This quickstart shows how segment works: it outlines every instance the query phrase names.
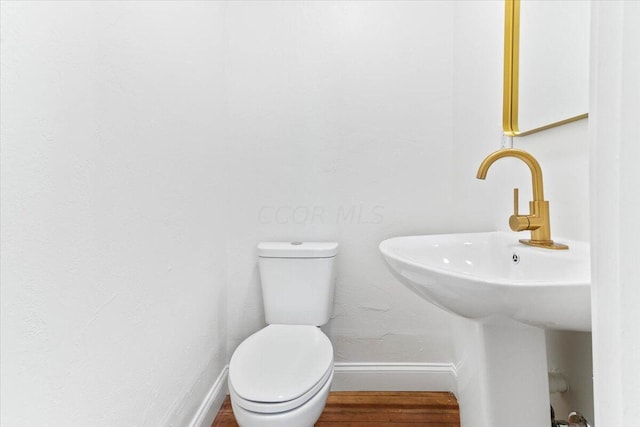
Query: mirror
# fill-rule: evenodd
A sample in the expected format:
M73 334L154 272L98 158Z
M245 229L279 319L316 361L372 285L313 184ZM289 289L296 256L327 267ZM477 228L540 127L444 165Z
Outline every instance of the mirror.
M588 0L505 0L505 45L503 119L503 131L506 136L523 136L586 118L588 107L590 5Z

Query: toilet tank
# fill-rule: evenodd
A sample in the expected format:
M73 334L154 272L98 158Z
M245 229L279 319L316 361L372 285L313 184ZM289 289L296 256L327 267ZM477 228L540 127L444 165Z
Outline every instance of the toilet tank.
M335 260L338 244L327 242L263 242L258 245L258 255L266 322L270 324L323 325L328 322L332 311L336 272Z

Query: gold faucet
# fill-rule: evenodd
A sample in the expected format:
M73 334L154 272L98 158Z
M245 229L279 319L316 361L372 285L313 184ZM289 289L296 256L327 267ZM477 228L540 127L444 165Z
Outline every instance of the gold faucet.
M519 215L518 210L518 189L514 187L514 214L510 217L509 222L510 228L514 231L518 231L531 230L531 239L521 239L520 242L527 245L550 249L568 249L567 245L556 243L550 238L549 202L544 200L542 172L541 168L537 160L529 153L523 150L517 149L507 148L498 150L490 154L484 159L479 167L476 178L484 180L490 166L497 160L506 157L514 157L523 161L530 169L532 176L533 201L529 202L530 211L530 215Z

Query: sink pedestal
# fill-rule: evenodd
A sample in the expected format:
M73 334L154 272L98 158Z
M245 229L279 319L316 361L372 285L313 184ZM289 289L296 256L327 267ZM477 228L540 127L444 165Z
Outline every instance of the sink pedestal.
M550 425L550 411L545 336L543 329L532 327L504 318L479 322L460 318L456 340L458 384L458 396L460 404L462 427L506 427L510 426L527 427L545 427Z

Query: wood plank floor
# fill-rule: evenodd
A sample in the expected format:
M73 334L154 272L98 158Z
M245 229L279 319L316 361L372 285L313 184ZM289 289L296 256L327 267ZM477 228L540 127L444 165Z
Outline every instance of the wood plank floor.
M328 399L327 404L320 418L316 423L315 427L371 427L375 426L396 427L424 426L429 427L460 427L458 402L453 394L445 392L359 392L331 392ZM230 401L228 395L211 427L238 427L233 415Z

